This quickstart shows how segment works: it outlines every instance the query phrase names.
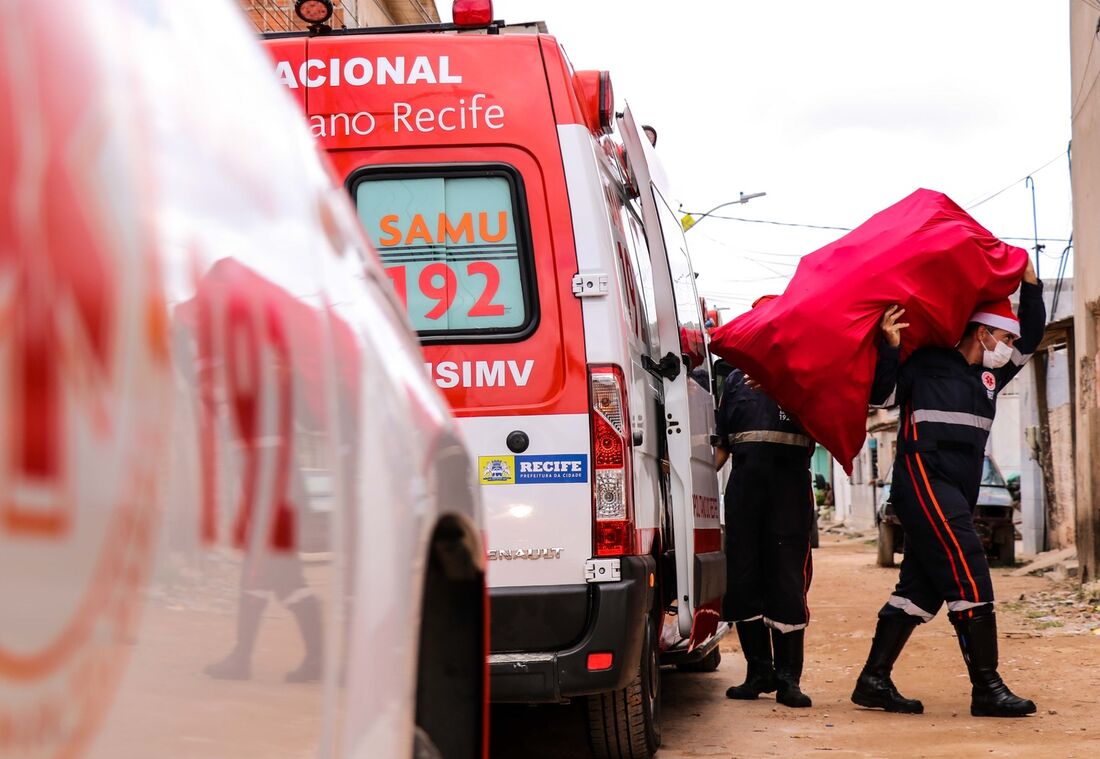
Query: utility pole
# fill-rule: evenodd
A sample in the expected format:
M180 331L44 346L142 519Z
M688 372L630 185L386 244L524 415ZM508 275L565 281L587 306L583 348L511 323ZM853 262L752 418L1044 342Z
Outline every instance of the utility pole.
M1040 244L1037 232L1036 192L1035 183L1033 177L1029 175L1025 180L1025 187L1030 188L1031 192L1033 224L1035 268L1037 278L1040 278L1040 263L1041 253L1045 246Z

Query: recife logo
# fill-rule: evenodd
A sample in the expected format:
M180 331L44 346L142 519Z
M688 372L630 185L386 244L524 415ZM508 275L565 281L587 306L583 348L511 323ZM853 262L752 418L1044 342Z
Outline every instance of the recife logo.
M588 483L588 456L583 454L554 455L481 456L478 460L481 484L535 484Z
M516 484L553 483L587 483L587 455L532 455L530 456L516 456L517 469L516 476Z
M478 460L479 477L481 484L515 484L515 456L481 456Z

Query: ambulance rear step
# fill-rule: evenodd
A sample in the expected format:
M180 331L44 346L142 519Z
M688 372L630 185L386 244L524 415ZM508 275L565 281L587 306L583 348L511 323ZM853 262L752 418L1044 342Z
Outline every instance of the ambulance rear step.
M709 656L720 644L721 640L730 632L731 626L726 622L721 622L714 635L702 644L689 651L688 649L689 639L681 638L673 645L661 652L660 659L661 665L673 665L682 667L698 663ZM665 629L676 630L676 620L672 617L671 624L665 624Z

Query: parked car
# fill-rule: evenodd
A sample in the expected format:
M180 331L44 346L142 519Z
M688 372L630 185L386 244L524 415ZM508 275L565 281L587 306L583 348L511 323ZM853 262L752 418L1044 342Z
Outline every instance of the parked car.
M904 534L899 520L894 512L892 502L890 501L891 481L885 480L879 483L879 499L875 514L875 521L878 534L876 564L881 567L895 567L895 553L904 553Z
M485 549L477 476L443 397L425 375L419 345L342 188L335 184L295 104L276 83L235 2L180 3L169 0L59 0L23 7L0 52L0 324L0 713L0 757L180 758L484 756L487 706Z
M1013 524L1013 515L1016 501L992 457L987 454L984 459L982 482L974 514L975 527L991 564L1011 566L1015 563L1015 528ZM904 552L904 532L894 510L890 499L891 481L880 482L880 495L876 512L876 524L878 531L878 552L876 562L880 567L891 567L895 565L895 554Z

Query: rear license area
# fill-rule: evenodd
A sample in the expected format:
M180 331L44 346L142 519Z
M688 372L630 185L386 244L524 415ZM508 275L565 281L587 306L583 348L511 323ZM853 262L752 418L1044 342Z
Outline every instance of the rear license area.
M542 586L585 583L585 562L591 557L591 467L586 414L569 415L465 417L459 424L477 457L476 468L482 491L488 537L489 583L492 587ZM522 435L530 443L520 454L508 449Z

